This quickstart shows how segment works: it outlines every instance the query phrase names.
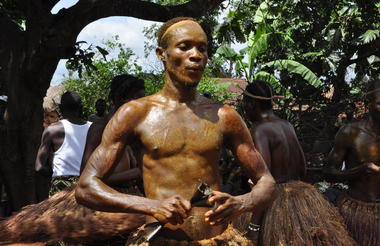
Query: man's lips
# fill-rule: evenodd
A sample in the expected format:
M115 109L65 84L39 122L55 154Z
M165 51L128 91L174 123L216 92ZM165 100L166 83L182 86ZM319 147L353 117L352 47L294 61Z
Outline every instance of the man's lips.
M200 66L195 66L193 67L186 67L186 70L189 70L195 72L203 72L204 70L204 68Z

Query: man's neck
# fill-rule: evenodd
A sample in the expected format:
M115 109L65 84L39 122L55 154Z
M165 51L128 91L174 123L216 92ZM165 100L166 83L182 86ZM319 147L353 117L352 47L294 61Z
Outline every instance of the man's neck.
M264 121L270 120L275 118L276 117L272 109L268 109L266 110L260 110L258 115L256 117L255 121L261 122Z
M87 122L85 121L75 113L74 115L74 113L70 114L72 113L68 113L63 115L63 119L65 119L69 121L70 123L82 125L80 124L83 124Z
M163 89L162 90L162 94L166 97L173 100L177 101L181 103L189 103L195 100L196 96L196 87L193 87L187 86L180 82L176 82L171 79L169 75L165 74L165 84Z

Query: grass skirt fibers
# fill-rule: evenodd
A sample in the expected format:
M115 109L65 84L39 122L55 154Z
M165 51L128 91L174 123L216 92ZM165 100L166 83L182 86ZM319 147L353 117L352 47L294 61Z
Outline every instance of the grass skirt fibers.
M91 243L113 239L117 237L123 236L127 238L130 232L142 225L145 221L145 216L135 214L121 213L111 213L96 211L88 208L77 203L75 199L74 192L75 186L72 186L37 204L29 205L25 207L18 213L7 219L0 222L0 245L6 244L17 243L54 242L62 241L66 243Z
M273 203L267 210L263 218L260 239L260 245L265 246L350 246L357 245L349 235L341 217L335 207L326 200L313 186L300 181L292 181L285 183L276 185L276 190L277 196Z
M373 203L360 201L352 198L346 194L343 193L338 200L338 204L337 205L344 220L346 224L354 239L362 246L380 246L380 203Z
M146 242L134 244L126 244L126 246L253 246L252 242L245 237L236 229L230 224L225 231L221 234L215 237L209 239L205 239L196 241L182 241L172 240L164 238L158 237L154 238L151 242Z

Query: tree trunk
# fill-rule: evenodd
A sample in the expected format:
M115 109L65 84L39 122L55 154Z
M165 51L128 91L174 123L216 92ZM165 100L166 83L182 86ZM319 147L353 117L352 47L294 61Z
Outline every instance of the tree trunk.
M5 184L13 212L18 210L23 206L41 199L36 195L34 165L37 151L40 144L42 129L42 101L57 65L60 59L69 58L73 53L73 49L77 35L88 24L98 19L110 16L130 16L147 20L164 21L177 16L189 16L198 17L221 4L225 0L192 0L184 4L176 6L164 6L149 2L136 0L118 0L110 1L104 0L82 1L67 9L63 9L55 15L50 14L50 9L59 1L24 0L15 0L15 4L25 17L26 30L22 30L15 21L4 15L0 15L0 28L3 34L0 39L0 89L5 88L8 96L8 110L9 118L6 128L2 127L0 131L0 177ZM37 188L38 192L47 188L46 186ZM37 183L46 185L46 181Z

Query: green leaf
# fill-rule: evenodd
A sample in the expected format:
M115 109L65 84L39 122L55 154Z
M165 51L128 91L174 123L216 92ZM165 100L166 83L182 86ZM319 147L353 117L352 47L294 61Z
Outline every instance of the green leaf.
M283 87L279 80L273 75L267 72L263 71L259 71L259 72L255 74L254 79L257 80L261 80L270 84L274 90L277 94L281 93L281 88L283 88ZM290 98L294 95L287 90L286 90L285 94L285 98Z
M380 35L380 31L378 30L367 30L366 32L359 37L360 41L364 44L370 43L371 42L377 39Z
M353 95L362 93L362 90L359 88L353 88L350 90L350 94L354 94Z
M256 42L252 43L252 46L249 47L249 52L248 61L249 71L250 75L253 71L253 68L254 62L258 55L259 55L267 51L268 45L268 39L271 34L270 32L269 34L265 34L260 37Z
M106 60L106 56L110 53L108 51L103 48L99 46L96 46L96 47L103 57L105 61Z
M263 2L262 2L256 12L254 18L253 16L254 23L259 23L264 22L266 17L268 13L268 5L265 1Z
M276 61L269 62L265 64L264 65L264 66L273 67L278 70L287 70L288 72L295 73L301 75L303 79L304 79L311 85L315 87L318 87L322 85L322 83L319 79L312 71L302 64L292 60L274 60Z
M236 60L238 56L238 54L234 49L227 45L222 45L217 49L216 53L228 59L232 60Z

